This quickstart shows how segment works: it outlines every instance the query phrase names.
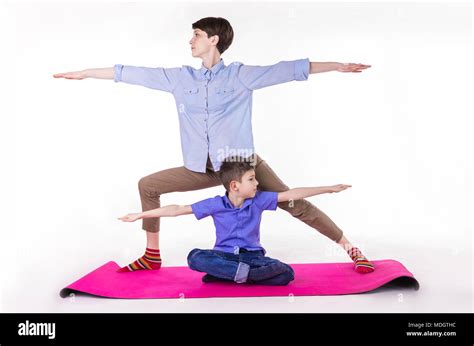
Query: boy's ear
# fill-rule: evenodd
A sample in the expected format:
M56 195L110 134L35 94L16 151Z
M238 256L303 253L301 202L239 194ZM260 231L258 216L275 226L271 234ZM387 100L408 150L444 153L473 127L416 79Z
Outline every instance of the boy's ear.
M230 191L237 191L238 186L237 185L237 181L233 180L232 180L229 185L230 189Z

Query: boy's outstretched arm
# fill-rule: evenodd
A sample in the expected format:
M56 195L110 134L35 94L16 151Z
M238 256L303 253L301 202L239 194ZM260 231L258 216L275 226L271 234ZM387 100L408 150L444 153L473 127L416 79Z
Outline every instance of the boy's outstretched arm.
M132 222L144 218L169 217L174 217L193 213L192 210L191 205L170 205L154 209L139 213L130 213L117 219L127 222Z
M59 78L72 79L79 80L87 78L106 79L114 79L114 66L109 68L99 68L89 69L78 71L59 73L53 75L54 78Z
M329 193L339 192L351 187L351 185L339 184L338 185L317 187L303 187L291 189L290 190L278 193L278 202L282 202L286 201L303 199L304 198L309 197L320 194Z
M350 63L328 62L310 62L310 74L326 72L334 71L343 72L352 72L359 73L363 70L372 66L358 63Z

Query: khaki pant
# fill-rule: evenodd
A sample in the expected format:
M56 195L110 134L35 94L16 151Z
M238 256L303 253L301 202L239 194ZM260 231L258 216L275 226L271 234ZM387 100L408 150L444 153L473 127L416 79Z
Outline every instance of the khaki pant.
M142 207L143 212L160 207L160 195L172 192L183 192L208 188L220 185L222 184L217 173L213 171L212 165L208 157L206 173L200 173L189 170L183 166L163 170L141 178L139 182L139 189ZM278 207L290 213L293 217L297 218L315 229L332 240L337 242L342 238L343 232L327 215L305 199L288 202L282 202L278 203ZM264 160L256 154L255 167L256 178L259 183L258 188L264 191L270 191L281 192L289 189L278 177ZM146 231L155 233L160 231L160 218L145 218L143 221L142 229Z

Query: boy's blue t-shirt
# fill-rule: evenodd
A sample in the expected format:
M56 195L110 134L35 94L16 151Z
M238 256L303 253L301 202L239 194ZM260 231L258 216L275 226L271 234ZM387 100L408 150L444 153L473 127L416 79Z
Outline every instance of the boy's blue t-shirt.
M235 208L228 198L227 191L224 196L217 196L200 201L191 205L193 213L198 220L211 215L213 218L216 229L216 240L214 250L218 250L237 254L240 248L244 248L251 251L260 250L266 252L260 243L260 225L262 212L265 210L276 210L278 201L278 192L258 191L254 198L250 198L245 200L241 208Z

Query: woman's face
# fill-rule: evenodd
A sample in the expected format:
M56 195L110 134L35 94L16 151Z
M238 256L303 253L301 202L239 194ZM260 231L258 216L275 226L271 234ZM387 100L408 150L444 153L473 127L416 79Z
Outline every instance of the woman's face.
M210 51L211 47L216 45L218 39L217 35L212 36L209 38L206 32L202 30L198 29L193 29L193 35L189 43L191 46L192 57L201 57Z

